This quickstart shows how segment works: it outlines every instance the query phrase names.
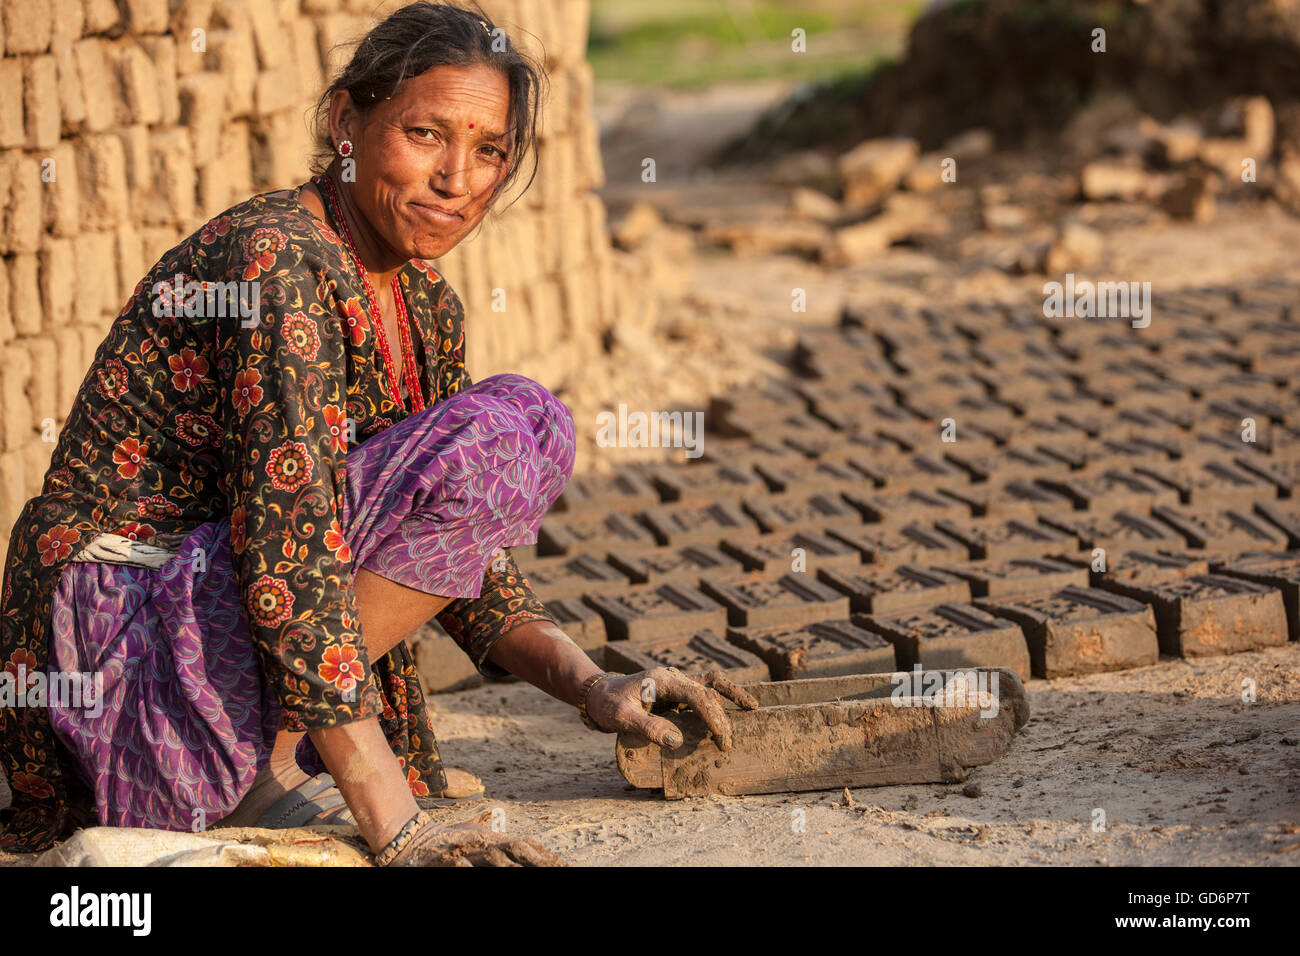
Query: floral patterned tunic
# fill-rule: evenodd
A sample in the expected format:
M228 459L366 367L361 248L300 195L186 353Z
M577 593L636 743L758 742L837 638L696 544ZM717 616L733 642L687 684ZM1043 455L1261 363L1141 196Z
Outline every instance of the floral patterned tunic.
M63 568L76 553L105 531L173 550L196 526L229 515L236 575L262 670L277 693L286 730L323 728L377 715L417 797L439 792L446 786L431 723L408 646L403 642L380 661L368 661L357 624L351 557L339 525L347 448L404 419L409 412L389 399L365 295L340 238L300 203L297 192L259 195L219 215L162 257L135 289L96 353L55 449L41 494L27 503L13 530L0 597L0 661L11 674L47 669L52 596ZM0 847L38 850L87 819L87 794L51 729L44 707L0 707L0 764L13 790L13 807L0 812ZM415 260L398 275L411 319L424 400L431 405L467 387L462 304L444 278ZM484 673L502 673L485 656L503 633L530 620L553 620L508 555L488 568L480 598L453 600L437 619ZM260 283L260 322L242 319L237 308L216 307L221 298L184 294L187 282ZM360 694L331 672L355 659L361 665Z

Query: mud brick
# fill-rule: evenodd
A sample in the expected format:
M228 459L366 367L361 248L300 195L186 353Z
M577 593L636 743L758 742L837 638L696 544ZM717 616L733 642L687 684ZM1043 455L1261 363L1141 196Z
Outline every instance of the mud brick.
M1265 501L1277 498L1276 486L1263 478L1229 462L1207 462L1186 466L1139 466L1136 472L1177 490L1182 503L1198 508L1239 506L1245 502Z
M623 551L656 547L658 543L653 534L628 515L618 512L604 513L585 513L572 516L556 516L544 518L539 528L538 554L542 556L561 555L573 555L582 553L602 555L611 550Z
M1076 443L1073 449L1065 451L1062 456L1068 459L1070 455L1077 455L1078 473L1083 476L1091 476L1113 470L1131 472L1138 466L1162 462L1172 456L1167 448L1157 444L1155 439L1122 439L1107 437L1099 440L1090 439ZM1044 453L1052 453L1051 449L1043 448Z
M1042 523L1074 536L1077 540L1079 548L1090 551L1099 547L1107 550L1177 548L1184 543L1182 538L1167 525L1148 516L1122 510L1106 514L1091 513L1068 516L1045 516L1040 519Z
M658 504L661 498L649 480L635 473L626 472L613 475L578 476L571 479L555 503L553 511L562 513L597 510L604 511L618 510L633 511Z
M621 673L635 673L660 667L676 668L689 675L702 675L719 669L737 683L760 682L771 680L768 664L758 656L732 643L713 631L705 629L693 633L648 639L615 642L606 648L604 668Z
M1026 596L1010 600L985 600L976 602L982 609L1020 624L1027 641L1034 677L1050 678L1096 673L1157 664L1159 653L1155 615L1148 605L1124 596L1093 588L1071 586L1049 594Z
M1236 460L1237 465L1271 483L1277 491L1277 496L1292 499L1300 498L1300 458L1287 459L1258 455L1243 455Z
M1134 446L1117 446L1113 440L1098 440L1084 436L1083 432L1076 432L1040 442L1035 446L1037 450L1051 458L1058 458L1074 471L1092 473L1118 468L1130 468L1135 465ZM1152 452L1148 450L1147 454L1138 456L1138 460L1149 460Z
M823 352L837 358L847 352L869 356L883 355L878 339L868 331L865 325L851 321L846 321L845 315L854 310L847 305L842 312L839 325L833 328L815 327L800 332L797 338L795 351L797 359Z
M766 486L753 470L726 464L712 464L694 463L686 466L666 466L650 470L647 475L665 502L674 502L687 505L698 505L720 500L738 500L753 495L762 495ZM791 463L798 462L800 458L793 454L788 457Z
M562 598L544 602L545 609L554 616L559 627L583 650L595 659L601 658L607 639L606 621L590 607L577 598Z
M842 423L832 424L822 418L806 414L795 414L787 417L763 436L764 440L784 446L788 439L812 435L827 438L845 436L862 429L855 419L847 418Z
M941 458L927 454L916 454L907 456L880 457L874 456L853 456L848 460L851 465L873 479L877 485L889 490L919 490L962 485L968 481L968 474Z
M1006 445L1016 433L1024 427L1024 423L1018 421L1013 427L986 428L974 423L963 423L954 435L955 441L944 443L942 430L936 430L936 436L944 454L956 447L970 451L989 454ZM918 452L927 450L923 444L918 442L914 445Z
M854 415L859 408L867 403L890 400L893 394L882 386L866 381L856 382L850 385L835 385L814 381L799 381L792 384L792 389L805 399L811 414L816 416L826 412L834 413L840 410L847 410Z
M936 341L926 323L916 321L917 316L899 313L887 318L872 319L870 329L882 346L885 355L893 359L901 352L910 352L922 356L933 356L943 350L941 344Z
M966 397L983 398L989 393L985 383L977 376L954 371L950 371L932 378L904 382L894 390L902 403L912 405L918 403L928 406L935 406L953 404ZM969 364L968 358L964 364Z
M990 517L999 518L1026 517L1030 518L1043 514L1072 514L1075 510L1074 502L1062 494L1025 479L1015 479L1004 485L975 485L959 488L942 489L944 493L967 503L976 517Z
M1228 461L1242 454L1245 449L1249 454L1255 447L1241 442L1239 434L1221 435L1202 431L1176 439L1136 439L1134 443L1147 447L1181 464L1211 461ZM1161 464L1158 460L1142 464Z
M1287 536L1287 548L1300 548L1300 501L1289 499L1285 501L1256 502L1255 509L1258 514L1276 528Z
M879 635L845 620L816 622L802 627L728 628L727 635L731 643L761 658L769 669L773 680L792 680L866 673L891 673L899 669L894 646Z
M1300 343L1293 340L1285 343L1265 342L1258 346L1253 343L1247 343L1240 347L1243 352L1253 353L1252 367L1258 374L1265 374L1283 382L1288 382L1300 375Z
M471 659L436 622L430 622L409 639L409 645L422 688L428 694L456 691L481 686L484 680Z
M1147 585L1123 584L1112 579L1104 583L1106 588L1152 605L1155 610L1161 652L1183 657L1213 656L1284 644L1289 639L1285 606L1279 590L1255 582L1222 575L1205 574L1188 576Z
M691 545L679 547L666 547L633 554L610 553L609 562L629 578L633 584L654 584L672 582L695 584L702 574L722 572L741 573L744 569L740 560L717 547L702 545Z
M1068 550L1074 546L1074 540L1062 532L1023 518L974 518L962 520L945 519L936 523L937 528L967 545L975 559L1004 559L1020 557L1040 557L1056 551Z
M756 572L741 576L708 576L701 580L701 591L727 608L728 624L735 627L799 626L821 620L847 617L849 613L849 599L837 591L805 574L786 573L778 577L765 576Z
M939 491L914 489L894 491L881 491L867 494L847 493L843 495L844 499L859 512L866 521L890 524L897 524L915 521L933 521L942 518L963 518L971 516L971 505L965 501Z
M520 567L537 593L549 599L576 598L586 594L626 587L630 583L628 576L598 556L590 554L570 556L558 556L535 559Z
M733 410L725 416L711 415L707 420L710 433L727 438L764 439L774 443L773 434L784 427L798 411L787 409L784 414L765 414L759 410ZM802 408L802 399L795 395L800 409Z
M789 571L814 573L825 568L851 568L859 566L862 560L860 552L827 535L812 531L801 531L788 534L778 533L761 535L741 540L723 540L720 546L723 551L730 555L748 571L755 571L767 574L778 574ZM796 567L796 558L801 563Z
M963 426L975 424L987 428L1013 428L1018 420L1015 408L995 399L984 397L967 396L950 403L933 403L909 402L907 406L928 421L937 423L948 417L955 420L959 436Z
M859 528L832 528L827 530L828 537L842 542L860 553L864 563L887 564L891 565L913 563L929 566L963 560L969 557L969 549L965 544L931 525L917 522L901 526L872 525Z
M1045 342L1024 341L1012 350L993 348L981 344L972 350L972 356L981 366L990 369L990 374L997 376L1004 380L1014 379L1028 369L1041 365L1055 365L1069 359L1049 340Z
M1284 279L1270 279L1231 289L1222 289L1222 295L1230 297L1231 304L1239 309L1259 306L1269 310L1280 310L1294 305L1300 290L1294 282Z
M846 491L863 490L875 487L874 480L846 463L831 461L789 463L758 463L753 468L763 479L771 490L776 493L835 494Z
M1030 678L1031 664L1027 642L1019 626L966 603L946 603L927 610L889 616L853 615L853 623L879 634L894 645L898 670L910 670L918 665L928 670L976 666L1009 667L1024 681Z
M1019 409L1023 413L1031 408L1035 402L1049 394L1060 385L1060 374L1054 367L1028 366L1013 376L986 371L975 371L972 375L986 386L994 397Z
M1107 579L1125 583L1149 583L1208 573L1212 556L1211 552L1185 549L1166 549L1152 550L1139 548L1128 550L1118 550L1105 553L1105 570L1095 570L1096 560L1092 551L1052 556L1056 560L1089 570L1092 587L1101 587Z
M898 407L878 405L872 407L872 413L877 416L870 426L860 427L859 433L865 432L887 440L910 452L929 445L933 433L937 431L938 423L928 421L913 413L907 412Z
M1277 406L1272 406L1273 414L1256 402L1243 400L1231 402L1213 402L1205 407L1197 423L1197 431L1231 439L1236 442L1241 442L1244 419L1251 418L1255 425L1255 445L1270 451L1278 442L1277 433L1282 426L1278 421ZM1280 417L1285 418L1285 413Z
M1060 459L1072 467L1082 467L1085 458L1079 447L1095 442L1078 429L1053 419L1043 419L1031 412L1017 428L1018 441L1034 442L1034 450Z
M788 445L782 443L779 429L773 427L761 439L714 439L707 442L700 463L715 465L723 464L751 471L756 463L780 461L794 464L805 460L805 456ZM765 483L758 479L760 488L766 489Z
M1286 611L1290 641L1300 640L1300 552L1281 553L1249 553L1238 557L1229 562L1215 562L1214 573L1239 578L1280 590Z
M1128 471L1113 469L1092 475L1078 475L1063 479L1043 479L1043 484L1068 496L1079 507L1092 512L1126 511L1146 513L1155 505L1178 505L1178 492L1147 477Z
M973 598L1001 599L1014 595L1048 592L1072 586L1084 587L1089 584L1088 568L1066 562L1047 558L1019 558L1006 560L989 560L940 566L938 570L954 575L967 581Z
M703 505L693 506L676 503L648 508L641 512L642 518L660 544L677 546L694 543L717 545L724 537L759 533L754 522L736 503L729 501L716 501Z
M1292 550L1279 552L1255 551L1243 552L1226 557L1211 559L1210 568L1213 573L1228 573L1229 569L1257 571L1285 568L1300 564L1300 551Z
M787 383L777 380L768 380L758 385L733 390L728 395L711 398L707 413L709 422L721 425L729 424L734 417L747 423L753 420L765 419L779 421L792 414L807 411L808 404L802 396Z
M993 453L981 453L957 449L947 455L948 460L970 474L974 482L1003 485L1011 481L1058 475L1069 470L1060 460L1039 452L1020 448L1008 447Z
M823 569L817 573L820 580L848 597L853 612L881 615L889 615L951 602L967 602L971 597L969 584L961 578L941 570L932 570L910 565L894 567L883 565L868 565L845 571Z
M744 502L744 508L758 523L764 533L787 533L803 530L823 531L833 527L851 528L860 524L862 520L858 511L852 508L839 496L827 495L772 495L764 499Z
M1229 431L1240 431L1242 418L1249 417L1256 419L1258 427L1266 422L1274 425L1297 424L1297 413L1285 392L1269 397L1240 391L1226 398L1212 401L1207 404L1205 418L1211 421L1226 419L1226 422L1215 422L1227 425ZM1209 387L1217 390L1220 383L1215 383ZM1207 388L1207 394L1216 394Z
M1173 407L1194 401L1193 391L1189 386L1156 378L1140 378L1121 394L1113 395L1113 404L1123 403L1125 407L1132 407L1144 410Z
M884 358L874 354L867 354L855 347L834 352L824 350L800 356L796 348L795 366L812 378L828 384L851 384L867 378L880 380L896 374L896 370Z
M1158 410L1147 409L1121 408L1118 414L1115 427L1107 432L1112 435L1125 438L1135 438L1176 439L1186 434L1187 429L1180 423L1176 423L1159 414Z
M1157 507L1152 509L1153 516L1167 523L1183 536L1191 547L1225 551L1272 550L1284 550L1287 546L1287 535L1262 518L1244 509L1230 508L1212 510L1181 507ZM1277 503L1271 502L1258 507L1272 507Z
M901 446L884 438L858 433L851 434L832 432L822 433L787 435L782 440L785 445L808 458L824 461L845 462L852 458L864 456L873 457L893 457L902 453Z
M700 629L710 629L723 634L727 620L727 609L695 588L675 583L639 585L606 594L588 595L582 600L605 620L607 639L622 640L654 637L693 632Z
M1235 372L1212 384L1208 394L1230 396L1229 401L1238 397L1261 400L1271 405L1285 398L1285 393L1279 389L1279 383L1273 377L1250 372ZM1288 345L1288 338L1295 336L1293 330L1288 337L1279 337L1273 340L1274 347ZM1275 421L1282 422L1286 418L1280 418Z

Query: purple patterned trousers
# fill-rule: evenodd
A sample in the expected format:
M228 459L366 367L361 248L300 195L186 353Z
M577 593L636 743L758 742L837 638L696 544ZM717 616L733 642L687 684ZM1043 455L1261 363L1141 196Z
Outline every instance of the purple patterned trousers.
M101 675L103 695L90 706L50 701L51 722L93 792L101 824L191 830L199 815L212 822L234 810L268 757L280 724L279 704L263 677L247 627L231 559L229 517L199 525L183 542L177 555L159 568L93 562L69 563L54 598L50 670ZM348 452L341 526L355 566L426 593L458 598L478 598L488 564L501 547L535 542L539 522L569 480L574 458L573 420L567 408L544 387L521 375L492 376L375 435Z

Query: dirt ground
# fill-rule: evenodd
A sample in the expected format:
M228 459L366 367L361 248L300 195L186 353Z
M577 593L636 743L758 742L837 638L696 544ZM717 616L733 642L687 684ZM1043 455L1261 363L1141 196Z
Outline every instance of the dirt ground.
M1028 682L1032 717L1002 761L972 770L967 783L854 789L852 809L837 792L666 801L652 792L631 790L616 770L613 737L586 731L572 709L523 684L499 684L436 698L434 715L445 761L483 775L487 797L443 813L456 820L501 807L509 830L536 839L575 865L1029 865L1300 865L1300 716L1300 646L1201 661L1165 660L1157 666L1085 678ZM1243 681L1254 681L1256 701L1242 703ZM805 832L795 832L796 808L804 808ZM969 783L978 784L979 796L962 795ZM1104 811L1104 828L1093 828L1098 809Z

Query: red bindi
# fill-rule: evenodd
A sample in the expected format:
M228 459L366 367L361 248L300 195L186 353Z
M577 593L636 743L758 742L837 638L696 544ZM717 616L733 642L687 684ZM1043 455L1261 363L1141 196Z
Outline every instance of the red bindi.
M474 123L470 123L469 126L470 129L473 129L475 125Z

